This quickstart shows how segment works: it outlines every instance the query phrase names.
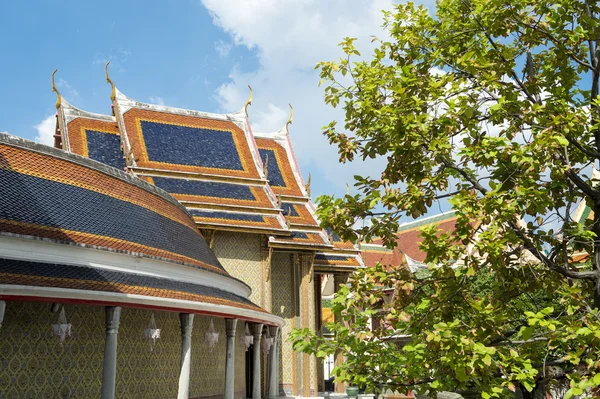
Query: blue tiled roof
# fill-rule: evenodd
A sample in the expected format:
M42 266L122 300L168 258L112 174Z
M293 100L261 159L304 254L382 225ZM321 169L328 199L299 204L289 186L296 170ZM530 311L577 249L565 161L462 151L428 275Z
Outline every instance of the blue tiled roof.
M334 242L342 242L341 238L335 233L331 231L333 230L329 229L326 229L326 230L329 236L330 235Z
M227 131L190 127L142 120L140 123L149 160L158 162L234 170L244 170L232 133Z
M328 260L341 261L345 261L349 259L349 257L347 256L333 255L328 255L320 253L318 253L315 255L315 259L318 260Z
M270 149L259 149L259 151L263 164L266 164L268 155L268 165L267 167L269 184L275 186L286 187L285 181L282 175L279 165L278 165L276 156L274 151Z
M290 203L282 203L281 206L284 215L288 216L288 212L289 212L289 216L299 216L294 206L294 204Z
M291 234L291 238L297 238L308 239L308 237L306 233L302 232L292 232Z
M178 281L165 278L101 269L85 266L77 266L49 263L34 262L18 260L0 259L0 272L19 275L76 280L119 283L125 285L138 286L162 290L177 291L224 299L240 303L245 305L256 306L250 300L218 288L201 285L194 282Z
M158 187L172 194L183 194L201 196L247 200L257 200L248 186L237 184L183 179L159 177L153 177L154 184Z
M92 159L122 170L126 167L123 154L120 148L120 138L118 135L109 133L92 130L86 130L86 137L88 153L88 157Z
M118 239L167 251L214 265L221 266L202 238L191 228L141 206L84 188L0 168L0 185L2 189L2 201L0 201L0 218L18 222L51 227L63 230L69 230ZM65 235L60 240L72 241Z
M255 222L264 222L264 218L262 215L250 214L233 213L216 211L207 211L195 209L189 209L190 213L194 216L232 220L246 221Z

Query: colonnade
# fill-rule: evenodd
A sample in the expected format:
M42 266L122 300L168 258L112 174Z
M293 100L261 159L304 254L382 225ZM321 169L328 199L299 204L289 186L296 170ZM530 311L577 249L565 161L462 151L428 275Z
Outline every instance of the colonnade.
M115 393L117 354L117 341L121 310L121 307L107 306L105 310L106 318L106 330L101 395L101 399L114 399ZM191 364L192 336L194 314L180 313L181 340L182 344L178 395L178 399L188 399L189 393ZM226 354L224 359L225 365L225 376L224 399L234 399L235 385L235 343L237 319L226 318ZM267 386L269 397L279 397L279 357L277 341L279 334L279 327L268 327L270 335L276 339L271 348L268 364L269 379ZM253 386L252 399L261 399L261 367L260 354L263 324L257 323L252 325L254 338L253 359Z

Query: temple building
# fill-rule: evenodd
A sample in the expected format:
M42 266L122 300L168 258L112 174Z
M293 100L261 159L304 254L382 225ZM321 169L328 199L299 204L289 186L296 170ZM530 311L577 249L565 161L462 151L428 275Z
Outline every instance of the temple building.
M315 357L294 352L287 338L293 327L321 331L321 281L345 282L350 272L363 265L359 249L320 228L310 194L310 178L305 182L299 168L289 132L292 116L283 128L273 133L253 133L247 112L253 95L238 113L216 114L143 103L129 98L115 87L107 73L112 103L106 115L90 113L69 104L58 92L55 149L4 134L0 135L0 247L0 388L5 397L206 398L313 396L324 390L323 366Z

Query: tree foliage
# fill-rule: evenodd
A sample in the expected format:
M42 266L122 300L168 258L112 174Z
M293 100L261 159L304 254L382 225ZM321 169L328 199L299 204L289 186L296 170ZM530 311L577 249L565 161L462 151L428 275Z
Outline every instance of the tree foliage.
M580 0L440 0L434 13L408 2L384 14L386 39L374 39L376 47L367 61L361 59L352 37L340 43L345 56L337 61L319 63L326 103L346 110L343 128L333 121L323 132L338 147L341 163L359 158L384 158L387 164L379 176L356 176L356 193L339 198L320 197L318 211L324 226L355 242L380 237L391 247L401 218L422 216L441 199L449 202L458 215L456 231L441 234L433 225L421 231L431 273L423 278L402 269L389 270L381 266L359 271L336 296L333 307L342 320L329 326L337 335L333 343L319 338L306 330L295 331L295 349L323 355L341 350L347 361L335 371L338 378L379 391L385 386L404 391L477 390L484 398L499 397L518 388L525 393L547 390L557 381L568 381L568 396L588 394L600 384L600 186L592 178L591 168L600 157L600 103L598 88L600 72L600 7L596 2ZM575 207L582 201L592 209L594 217L582 224L572 218ZM398 335L410 335L411 342L403 347L392 343ZM577 251L589 254L587 261L575 264L571 257ZM370 317L385 320L381 328L369 328ZM357 220L370 219L367 227L355 228ZM385 286L394 293L386 296Z

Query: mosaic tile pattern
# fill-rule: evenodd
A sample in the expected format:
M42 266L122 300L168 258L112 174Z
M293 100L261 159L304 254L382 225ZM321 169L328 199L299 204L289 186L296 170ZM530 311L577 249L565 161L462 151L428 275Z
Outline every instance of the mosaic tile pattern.
M173 398L177 397L180 364L181 358L181 337L178 313L153 311L142 309L122 308L118 337L116 392L116 398L137 398L141 399L160 398ZM156 341L152 351L149 350L148 342L143 339L143 330L148 328L152 312L154 314L157 327L161 329L161 338Z
M215 174L225 176L259 178L259 174L253 158L245 132L233 122L133 108L123 114L124 125L135 158L137 166L168 170Z
M89 158L103 163L121 170L124 170L126 165L124 157L120 147L120 137L117 135L100 131L92 130L86 130L86 135L88 147L88 156Z
M316 244L325 246L328 245L324 240L324 239L320 234L316 233L305 232L297 231L293 231L290 237L276 237L273 241L286 243L290 243L303 244L301 243L310 244Z
M233 205L251 208L273 208L274 205L266 194L264 187L246 185L231 183L200 180L180 179L182 178L159 176L161 177L143 176L138 176L143 180L155 185L160 188L166 191L179 201L186 202L198 202L209 203L219 205Z
M125 162L121 147L119 130L116 121L112 122L102 121L90 118L80 117L68 123L66 130L70 146L70 151L76 154L84 156L122 170L126 167Z
M100 396L104 342L104 308L79 305L65 305L65 310L68 321L73 325L71 337L67 338L62 346L57 336L51 336L51 324L58 322L58 314L50 311L51 304L15 301L7 301L5 317L0 334L0 398L94 398Z
M200 225L210 225L208 226L221 225L232 226L238 228L257 228L282 231L284 229L279 221L275 216L259 215L239 213L233 213L197 211L192 208L190 210L194 211L193 220Z
M243 200L252 201L256 201L256 197L249 186L237 184L209 181L193 180L159 177L153 177L152 180L156 186L172 194L176 194L203 197L214 197Z
M257 214L251 214L239 213L216 211L201 210L193 208L189 210L192 215L210 219L225 219L230 220L252 222L261 223L261 224L265 222L265 216Z
M173 200L143 189L142 182L135 184L126 180L130 178L115 172L115 176L47 154L43 154L4 144L0 141L0 185L3 189L0 205L0 232L27 235L115 250L132 252L147 256L167 259L203 267L221 273L225 273L184 210Z
M139 121L149 161L154 162L195 166L218 169L224 169L240 171L244 169L231 131L218 130L144 120Z
M273 188L276 194L295 196L303 196L291 166L286 149L274 140L262 138L255 138L263 164L266 164L268 155L268 175L269 183Z
M126 273L90 267L21 261L17 260L0 259L0 282L7 285L25 285L41 287L51 287L132 294L184 300L224 305L264 312L265 311L252 303L247 299L219 289L190 282L172 280L130 273Z
M104 306L64 305L68 322L72 324L72 336L66 339L62 347L58 338L50 335L51 324L56 323L59 314L50 312L51 303L7 301L6 312L0 338L0 398L95 398L100 396L103 360L105 313ZM116 398L154 399L175 398L177 394L181 351L181 337L178 313L129 308L122 308L118 338ZM192 339L192 360L190 380L190 397L217 395L224 394L224 380L225 332L223 319L213 318L215 328L220 334L219 342L211 354L204 342L204 332L208 329L209 317L195 315ZM242 396L245 389L245 351L239 342L240 328L244 324L239 321L236 342L236 397ZM148 343L143 338L143 330L147 327L153 313L161 335L150 352Z
M283 213L289 221L293 224L299 224L315 226L315 227L319 226L316 220L313 216L308 209L306 204L296 203L282 202Z
M338 255L326 253L317 253L315 257L315 265L334 266L338 265L341 266L356 267L360 267L361 265L356 256L350 255Z
M254 303L261 303L261 285L264 280L261 270L260 236L253 234L228 232L224 231L217 231L214 236L212 249L219 260L227 272L231 275L243 281L251 287L252 293L249 298Z
M211 353L208 347L204 342L204 334L208 329L211 318L205 316L195 315L194 320L194 326L192 336L192 352L190 384L190 398L202 396L223 395L224 389L226 342L225 323L223 319L217 318L212 318L215 329L219 334L219 340Z
M279 252L274 252L272 256L271 270L272 282L272 313L284 319L286 323L282 330L282 339L279 344L281 357L280 366L280 384L289 385L293 384L293 375L292 364L295 360L295 353L293 352L291 343L286 339L295 325L294 304L293 300L292 267L289 253Z

